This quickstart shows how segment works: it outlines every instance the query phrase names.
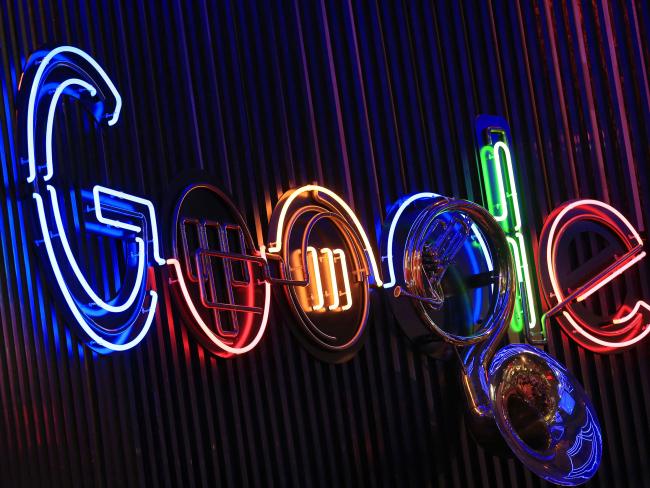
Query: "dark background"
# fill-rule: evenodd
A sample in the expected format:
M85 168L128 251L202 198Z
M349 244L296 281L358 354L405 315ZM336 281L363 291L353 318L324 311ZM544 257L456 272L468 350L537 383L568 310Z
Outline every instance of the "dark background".
M338 191L352 204L373 239L377 235L388 205L407 192L426 190L481 201L472 121L480 113L502 114L510 121L528 228L535 242L545 216L558 204L575 197L596 197L616 205L645 235L649 222L650 50L650 3L642 1L556 1L378 2L94 1L72 2L3 0L0 4L0 159L3 180L0 219L0 484L58 486L351 485L538 486L544 484L517 461L498 459L477 446L463 426L457 364L433 361L414 351L399 331L384 300L374 292L367 344L350 363L335 366L319 362L306 353L285 325L292 317L274 305L268 330L260 346L242 358L222 360L205 353L183 325L164 286L155 325L142 344L129 352L100 357L78 343L45 281L28 223L33 214L18 186L15 116L18 79L29 53L46 44L74 44L93 55L113 79L125 102L119 124L100 135L68 106L57 144L60 164L70 168L68 186L102 183L151 198L164 209L167 188L188 169L208 171L242 210L258 245L266 240L268 218L280 194L292 186L316 181ZM584 351L552 324L548 349L580 379L596 405L604 433L603 461L593 486L640 486L650 479L650 383L649 340L622 354L603 356ZM650 297L647 263L610 287L614 302L622 300L621 283Z

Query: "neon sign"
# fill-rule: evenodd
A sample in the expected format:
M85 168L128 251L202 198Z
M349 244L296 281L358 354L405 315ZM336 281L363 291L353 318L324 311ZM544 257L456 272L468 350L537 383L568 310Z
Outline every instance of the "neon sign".
M54 119L63 97L75 99L100 123L115 125L119 119L122 101L117 89L100 65L86 53L74 47L62 46L48 52L40 52L31 57L21 81L20 92L28 92L26 110L20 112L27 179L33 190L39 247L70 313L79 327L82 339L99 352L122 351L135 346L143 339L153 323L159 295L153 290L151 266L167 264L170 283L196 337L211 352L226 357L248 352L259 343L267 327L272 282L287 288L298 317L310 324L304 329L313 334L316 344L341 360L348 358L359 345L368 315L368 267L372 268L377 286L381 285L376 259L364 230L349 206L331 190L311 184L288 193L278 206L272 227L275 239L269 248L269 257L280 264L281 278L273 277L264 246L257 251L242 217L226 196L213 186L202 184L190 185L181 196L174 212L171 248L173 256L166 260L161 256L156 215L152 201L98 184L84 194L92 211L85 214L84 230L115 240L124 252L124 277L117 269L113 280L121 284L118 294L107 300L102 290L97 290L78 259L68 236L68 226L57 189L53 146ZM313 215L303 235L304 242L318 241L318 246L297 246L286 236L303 225L297 218L308 213ZM331 245L322 236L323 228L340 232Z
M373 276L376 286L382 286L376 258L366 234L357 217L347 203L331 190L317 185L307 185L285 193L274 209L269 226L272 242L267 251L269 263L276 262L280 274L279 278L270 278L273 282L283 285L287 301L299 325L294 332L308 350L321 359L337 362L348 360L362 344L369 308L369 278Z
M228 197L214 186L206 184L193 184L184 189L176 205L172 219L171 242L172 257L166 261L171 266L170 279L178 303L187 313L187 323L201 344L215 354L225 357L243 354L253 349L263 337L267 325L270 305L270 283L266 278L266 262L264 249L258 252L242 216Z
M308 246L306 250L309 257L307 259L308 275L314 277L307 286L304 293L297 293L302 308L307 310L310 306L313 311L342 311L349 310L352 306L352 300L350 284L345 254L342 249L322 248L319 253L313 246ZM301 270L302 260L300 256L300 251L295 251L292 256L292 268ZM339 284L339 276L343 281L343 288ZM345 304L340 305L342 297ZM304 279L303 277L297 279Z
M541 319L545 321L556 314L561 325L574 339L587 349L598 352L606 352L628 347L638 342L650 334L649 316L643 317L650 309L647 302L639 300L631 307L624 305L611 317L603 322L592 315L583 303L595 293L646 257L643 242L638 232L618 210L603 202L591 199L584 199L567 203L555 210L546 221L540 237L540 253L539 272L543 290L550 309ZM567 292L561 282L559 261L563 258L560 247L567 244L581 229L593 233L595 227L604 231L603 235L609 234L609 240L623 249L623 254L615 256L613 251L609 256L610 261L591 277ZM568 269L569 265L563 265L562 269ZM585 225L591 226L583 229Z
M296 334L312 352L325 360L341 361L351 357L360 346L367 322L370 287L384 287L406 297L410 292L397 282L414 274L394 259L396 240L406 239L401 224L405 216L440 201L440 196L429 191L408 196L394 207L382 239L382 261L378 261L363 226L349 205L333 191L319 185L306 185L287 192L274 208L269 225L269 246L256 248L244 220L230 200L215 187L204 183L187 186L172 216L171 258L162 258L156 212L150 200L98 184L81 194L90 208L77 228L113 241L123 253L123 264L111 272L119 290L110 296L88 273L78 256L60 187L53 149L54 120L63 99L73 99L87 109L98 125L114 126L119 119L123 99L102 67L83 51L67 45L32 55L21 80L20 91L25 104L19 112L22 158L34 208L38 248L83 340L99 352L122 351L137 345L151 328L158 300L152 267L165 265L174 294L198 340L213 353L226 357L246 353L259 343L268 325L271 285L281 286L299 324ZM518 286L514 329L541 335L546 318L562 310L561 321L584 346L600 352L633 345L650 332L645 316L650 307L643 299L620 309L606 327L591 327L586 319L577 318L574 308L645 257L639 233L613 208L592 200L564 207L544 229L548 264L543 291L557 303L538 323L528 257L529 244L523 232L522 215L506 121L497 117L479 117L476 124L479 141L483 187L489 210L504 232L514 259ZM556 244L565 232L567 214L571 221L586 219L598 222L618 234L628 252L572 294L563 295L556 272ZM480 317L484 282L490 278L492 259L478 226L462 218L440 224L448 227L437 246L447 254L419 256L438 264L439 270L425 262L412 264L426 268L429 306L442 307L441 281L451 260L461 250L470 257L477 301L471 316ZM379 267L381 263L388 281L384 282Z
M106 72L88 54L74 47L64 46L31 56L19 87L27 106L20 111L21 149L34 211L38 247L83 341L99 352L124 351L137 345L151 328L158 303L153 267L163 265L174 297L197 341L216 356L229 357L249 352L261 341L268 324L272 284L280 286L297 323L292 329L307 350L320 359L338 363L350 359L362 345L368 317L371 286L393 289L392 305L407 335L419 343L432 343L436 334L447 344L468 347L461 359L465 386L472 410L480 416L493 416L512 449L533 471L555 482L590 479L600 462L600 431L590 403L578 385L553 359L525 344L496 349L512 316L515 288L521 317L528 333L538 327L520 209L506 129L487 127L489 135L501 138L480 150L487 202L494 217L478 205L426 192L408 196L392 209L382 240L382 262L378 261L363 226L349 205L332 190L308 184L285 193L274 208L269 224L269 246L257 248L242 216L228 197L214 186L204 183L191 184L183 190L172 213L168 260L162 257L155 208L150 200L98 184L81 194L89 206L79 229L110 240L123 254L123 266L114 266L111 278L120 288L110 299L88 274L69 239L70 231L53 155L54 119L64 97L78 101L100 124L116 125L123 101ZM563 318L583 337L582 344L595 350L629 346L650 333L642 312L650 308L644 300L613 318L617 333L598 331L572 313L572 301L582 302L646 256L639 234L619 212L600 202L585 200L565 206L546 228L548 279L557 302L547 317L562 309ZM557 245L567 225L581 219L594 220L615 232L628 248L626 254L565 298L556 274ZM534 375L545 385L547 405L552 405L556 444L547 446L554 464L529 455L527 443L513 434L505 399L531 391L530 377ZM565 427L574 411L586 417L578 434ZM466 319L470 330L443 330L438 324ZM456 264L457 254L468 257L462 266ZM389 281L382 281L380 263ZM570 450L566 439L575 439ZM550 464L555 473L543 471Z
M274 225L269 227L275 230L270 235L274 239L268 249L268 253L279 253L282 249L287 214L295 200L300 197L312 193L319 202L324 203L324 199L320 198L321 194L327 198L331 199L338 210L335 211L351 222L350 226L355 229L363 245L363 250L366 254L369 261L376 285L381 287L383 283L380 277L378 264L366 233L363 227L354 212L344 200L333 191L324 187L317 185L306 185L287 192L282 198L274 211L274 215L278 217L272 220Z
M538 323L534 289L528 257L530 246L528 236L525 236L522 224L522 214L514 166L509 146L510 136L509 126L503 117L481 115L476 118L476 133L479 144L480 171L482 176L482 187L487 208L505 232L515 261L518 282L516 302L511 327L514 332L524 331L526 336L533 342L543 341L545 332Z
M118 122L122 102L119 93L106 73L88 54L74 47L62 46L48 52L38 52L31 56L21 80L19 90L27 101L27 108L19 113L20 124L27 130L22 131L21 148L25 156L22 160L29 170L25 181L31 185L36 217L36 231L42 237L38 242L44 258L72 317L85 341L98 352L122 351L132 348L142 340L151 326L159 296L151 288L153 275L146 270L147 266L164 264L159 251L157 226L153 204L148 200L99 185L93 187L91 201L95 223L90 216L86 222L86 231L105 233L120 242L125 255L125 277L117 294L110 299L104 299L87 278L80 266L68 238L68 228L60 203L61 199L54 184L46 184L56 178L52 139L55 116L62 97L77 99L93 114L98 124L106 122L110 127Z
M271 285L279 285L285 290L288 303L299 323L296 334L313 354L325 360L339 362L349 359L360 346L368 314L369 288L369 263L376 263L368 238L351 208L331 190L312 184L289 192L276 204L270 223L271 235L277 238L267 250L264 245L257 251L244 220L228 197L214 186L206 184L192 184L183 191L177 202L172 219L171 248L173 257L166 261L171 267L170 280L177 302L186 313L186 321L199 341L213 353L225 357L246 353L257 345L265 332L269 314Z

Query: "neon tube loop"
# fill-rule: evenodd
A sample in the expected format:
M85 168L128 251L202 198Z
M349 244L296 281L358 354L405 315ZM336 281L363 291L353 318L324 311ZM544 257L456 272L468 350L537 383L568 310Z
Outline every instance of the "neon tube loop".
M172 295L181 310L185 312L186 318L185 322L199 343L212 353L220 357L228 357L245 354L257 346L263 337L268 324L271 288L266 251L263 246L257 250L245 221L229 196L211 183L188 183L179 195L171 219L170 247L172 256L167 259L169 282L175 291ZM230 318L229 326L224 328L223 313ZM241 272L236 275L233 270L235 262ZM219 271L215 273L214 262L219 262Z
M321 273L319 263L319 258L316 249L312 246L308 246L306 249L307 255L311 257L308 258L314 272L314 284L316 291L316 298L315 303L312 307L313 310L322 310L325 302L322 284Z
M179 259L171 258L166 261L174 270L175 276L186 303L196 323L207 337L226 352L237 355L243 354L253 349L259 342L263 336L267 326L270 306L270 284L267 280L264 285L265 296L261 324L255 337L246 346L240 347L235 347L225 341L211 330L211 329L205 322L194 304L183 275ZM262 259L266 259L265 247L260 247L260 255Z
M72 54L80 57L92 67L95 72L99 74L101 78L110 90L115 102L115 108L108 122L109 127L116 124L120 114L122 103L121 96L106 73L96 61L89 55L80 49L70 46L60 46L49 52L39 63L38 68L31 86L28 105L28 116L27 114L28 123L27 128L29 175L26 182L31 183L36 179L36 161L34 143L34 114L37 104L37 97L39 93L40 85L41 80L50 64L59 54ZM49 181L52 177L54 172L52 163L50 159L47 165L47 171L43 181ZM77 79L70 79L77 82L81 81L81 85L89 91L93 97L96 93L95 88L84 82Z
M98 185L92 190L95 215L98 223L127 231L138 247L133 259L127 256L127 283L114 299L106 300L95 291L81 269L70 245L56 187L51 184L38 186L38 179L48 183L55 175L53 152L54 119L62 94L78 97L84 91L93 99L101 91L103 97L108 96L113 104L113 112L106 118L109 126L116 124L119 118L122 102L119 93L106 73L93 58L80 49L69 46L61 46L48 52L40 59L30 59L26 73L35 72L27 88L21 80L20 90L29 90L26 113L25 143L29 173L25 181L34 185L33 199L36 207L36 214L46 257L59 288L72 315L92 345L100 352L121 351L131 348L143 339L151 325L156 311L157 293L153 290L146 294L147 280L145 273L148 263L148 247L152 246L153 261L159 265L166 263L160 255L157 226L153 204L148 200ZM107 204L109 200L120 200L129 205L146 206L146 213L120 212L119 207ZM39 106L48 104L44 138L39 140L40 115ZM106 218L104 209L109 208L120 218ZM62 77L66 72L73 72L86 78ZM38 165L39 157L44 150L45 166ZM141 217L142 225L133 225L132 220ZM145 297L149 295L149 306L145 306ZM148 229L152 233L149 240ZM46 195L42 195L44 187Z
M583 199L567 203L557 209L545 223L540 238L540 259L544 256L545 260L539 267L546 296L551 308L542 317L543 321L561 312L559 321L562 326L575 334L575 339L586 348L598 352L605 352L628 347L637 343L650 334L650 323L643 321L642 309L650 312L650 304L639 299L627 314L611 319L609 326L594 327L579 317L571 307L572 302L582 302L646 257L647 253L643 249L644 244L638 232L626 218L615 208L603 202L592 199ZM558 243L569 226L579 220L592 220L614 232L623 242L628 249L626 253L571 293L565 296L558 277L556 260Z
M325 361L340 362L348 360L362 344L361 339L365 332L369 309L370 278L374 279L375 286L381 287L383 283L375 253L359 220L347 203L333 191L318 185L306 185L288 191L280 199L273 210L269 224L269 258L279 262L280 278L271 278L272 283L284 285L285 296L296 320L294 331L310 352ZM337 321L332 314L340 314L341 318Z
M526 250L526 244L522 230L522 222L520 205L513 163L510 150L506 142L498 141L491 145L486 145L480 148L481 169L483 176L488 207L493 216L501 225L508 238L508 242L511 247L517 263L517 278L519 285L517 291L517 297L522 311L527 322L528 332L536 328L537 324L537 314L533 296L533 288ZM506 133L506 129L498 129L492 126L488 132ZM513 323L520 320L516 314L513 318ZM517 325L513 330L519 330L521 325ZM492 181L496 181L496 188L492 186Z

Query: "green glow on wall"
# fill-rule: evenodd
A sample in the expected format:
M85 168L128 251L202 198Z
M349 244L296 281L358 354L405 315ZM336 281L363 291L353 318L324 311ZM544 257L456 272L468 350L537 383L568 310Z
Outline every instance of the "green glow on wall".
M523 233L521 213L513 162L508 145L505 132L492 129L491 135L496 135L500 140L492 145L485 145L480 148L480 164L487 207L490 212L499 223L506 235L515 261L518 285L515 309L510 327L513 332L521 333L527 325L529 332L545 335L542 325L538 322L530 264L528 258L530 248L527 237Z

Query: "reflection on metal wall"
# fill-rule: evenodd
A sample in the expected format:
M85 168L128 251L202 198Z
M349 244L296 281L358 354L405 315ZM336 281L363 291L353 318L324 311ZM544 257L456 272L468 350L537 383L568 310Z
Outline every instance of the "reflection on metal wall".
M526 224L535 243L545 217L560 203L576 197L596 197L617 206L647 238L650 176L650 5L642 1L544 2L310 2L163 1L159 2L32 2L4 0L0 12L0 158L2 177L0 288L0 480L3 485L276 485L438 484L448 486L536 486L543 483L514 460L501 460L476 445L464 427L455 362L437 362L414 351L397 329L386 303L373 293L368 341L352 361L337 366L321 363L305 352L286 326L292 315L274 305L266 336L252 354L227 360L207 354L187 331L159 272L160 309L151 333L137 349L105 357L80 346L54 301L34 250L16 148L15 117L18 80L30 52L44 45L68 43L90 52L112 76L125 101L119 125L98 137L74 104L67 106L57 134L58 162L75 190L97 181L150 197L163 209L175 179L194 170L207 172L235 198L259 246L264 243L273 206L285 189L314 181L336 190L351 202L370 234L379 230L388 206L404 193L428 190L482 202L474 136L474 117L482 113L502 114L510 122ZM581 380L599 412L605 442L602 467L592 485L637 485L650 477L650 416L649 341L618 355L602 356L583 350L551 321L548 349ZM600 293L603 308L620 303L631 288L650 297L650 270L645 266ZM87 247L85 258L101 280L100 250ZM104 250L104 260L111 267L111 252Z

